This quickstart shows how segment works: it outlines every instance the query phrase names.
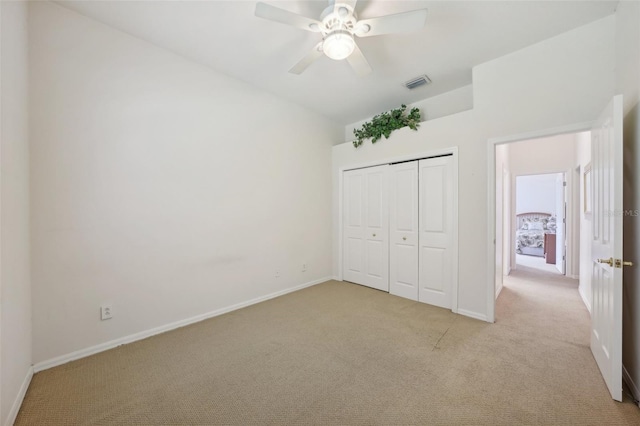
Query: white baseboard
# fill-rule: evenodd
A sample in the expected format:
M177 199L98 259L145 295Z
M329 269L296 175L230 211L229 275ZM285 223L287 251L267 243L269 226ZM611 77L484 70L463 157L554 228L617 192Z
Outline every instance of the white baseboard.
M13 405L12 406L8 416L5 423L6 426L12 426L16 419L21 406L31 381L34 373L34 368L30 367L17 395Z
M488 322L488 320L485 314L482 314L462 309L458 309L457 313L465 316L483 321Z
M623 380L626 382L630 389L635 400L640 401L640 390L631 377L624 365L622 365ZM638 403L638 404L640 408L640 403Z
M113 340L60 356L35 364L33 368L34 372L38 372L101 352L126 344L141 340L159 334L195 323L233 311L268 300L324 282L333 279L330 277L324 277L319 279L253 299L189 318L144 331Z
M504 287L504 285L500 285L498 289L496 291L495 295L495 299L497 300L501 292Z
M581 297L583 302L587 308L590 314L591 312L591 306L588 300L581 287L579 287L579 293Z

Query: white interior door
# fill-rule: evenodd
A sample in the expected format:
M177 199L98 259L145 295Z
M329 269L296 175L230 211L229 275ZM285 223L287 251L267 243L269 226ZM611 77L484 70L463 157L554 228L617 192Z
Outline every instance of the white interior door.
M390 218L390 293L399 296L418 301L418 241L419 237L418 226L418 161L390 165L390 190L389 194Z
M565 184L565 179L564 174L557 174L556 181L555 207L556 209L555 215L556 215L556 266L560 273L565 274L566 272L566 243L565 239L566 219Z
M591 350L614 400L622 401L622 362L621 358L622 342L622 216L615 212L622 212L623 158L622 131L622 96L618 95L612 100L599 117L591 133L592 146L591 150L592 166L591 172L592 214L592 315Z
M451 308L452 304L453 277L452 270L453 226L454 215L453 208L453 156L448 156L419 160L419 301L446 308Z
M374 167L343 172L343 248L344 252L343 261L343 278L349 281L385 291L389 291L389 264L388 177L388 165Z

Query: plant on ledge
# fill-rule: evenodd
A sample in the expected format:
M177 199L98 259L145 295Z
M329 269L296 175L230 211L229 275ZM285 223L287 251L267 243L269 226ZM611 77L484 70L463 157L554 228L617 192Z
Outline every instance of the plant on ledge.
M371 138L372 143L376 143L384 135L387 140L393 131L407 126L414 131L418 129L421 116L418 108L412 108L407 116L405 113L407 106L402 104L400 108L391 110L387 112L374 116L370 122L365 122L360 129L354 129L353 132L357 139L353 141L354 147L358 147L367 139Z

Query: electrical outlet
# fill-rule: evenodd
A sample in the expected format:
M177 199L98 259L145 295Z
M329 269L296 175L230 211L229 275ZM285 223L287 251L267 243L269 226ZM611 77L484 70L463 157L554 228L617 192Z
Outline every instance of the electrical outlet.
M307 264L305 263L303 264L302 265L302 272L306 272L307 270Z
M112 310L112 306L109 304L104 304L106 305L102 305L100 309L101 313L101 320L107 320L112 318L113 314Z

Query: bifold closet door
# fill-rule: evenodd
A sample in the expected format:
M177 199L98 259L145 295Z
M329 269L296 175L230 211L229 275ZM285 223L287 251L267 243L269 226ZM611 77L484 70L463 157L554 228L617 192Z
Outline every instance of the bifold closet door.
M418 301L419 285L419 267L418 263L419 255L418 244L419 240L418 219L418 161L409 162L391 165L389 170L390 238L390 293L399 296Z
M389 216L388 193L388 172L389 164L375 167L346 171L343 176L343 279L352 282L385 291L389 291L389 236L388 220Z
M452 308L452 285L453 214L453 156L443 156L419 161L419 228L419 301L446 308Z

